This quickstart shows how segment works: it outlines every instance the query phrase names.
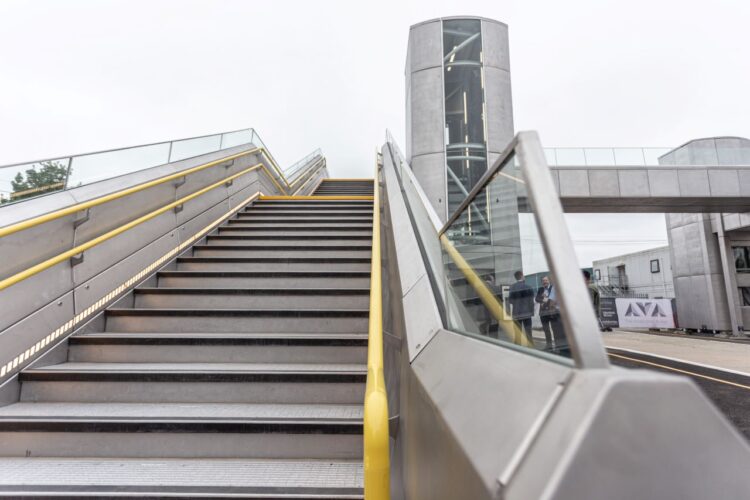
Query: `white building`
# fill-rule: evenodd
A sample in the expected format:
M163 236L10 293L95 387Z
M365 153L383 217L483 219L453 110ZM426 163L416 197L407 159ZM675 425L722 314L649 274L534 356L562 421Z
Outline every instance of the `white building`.
M599 286L603 288L603 294L608 288L615 294L635 294L650 298L675 298L669 246L665 246L652 249L636 252L599 260L593 262L593 278Z

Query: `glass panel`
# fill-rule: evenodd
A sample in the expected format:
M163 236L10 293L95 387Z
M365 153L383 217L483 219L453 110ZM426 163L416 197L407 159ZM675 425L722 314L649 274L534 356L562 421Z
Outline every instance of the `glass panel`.
M641 166L645 165L645 162L642 148L615 148L614 153L617 166Z
M586 161L586 165L601 166L608 166L615 165L615 162L613 150L609 148L587 148L584 152Z
M111 151L75 157L72 160L70 176L67 188L71 188L152 167L168 163L169 143L161 143L152 145Z
M232 132L222 134L221 143L221 148L226 149L240 145L246 144L252 141L252 129L243 130Z
M202 137L177 141L172 143L172 149L169 162L173 162L179 160L196 156L219 150L221 147L221 135L216 135L212 136Z
M0 169L0 204L4 204L34 197L65 189L67 183L69 158L60 159L7 167Z
M671 150L668 148L646 148L643 150L643 154L645 161L645 165L650 166L654 166L659 165L659 157L669 152Z
M556 152L554 148L544 148L544 151L546 159L548 166L556 166L557 164L556 156Z
M735 267L737 272L750 272L750 258L749 251L748 247L741 246L743 247L732 247L733 252L735 261Z
M449 309L447 316L449 329L480 337L489 341L506 345L512 344L527 351L543 351L570 358L570 352L559 306L559 291L546 263L545 250L536 227L536 219L526 197L525 182L515 161L511 157L476 197L476 204L466 206L441 236L446 289L458 300L459 307Z
M443 23L445 99L445 130L448 177L448 213L455 211L467 194L487 170L487 159L485 133L483 84L483 72L481 62L481 25L479 20L448 20Z
M557 160L557 166L581 166L586 165L584 150L581 148L556 148Z

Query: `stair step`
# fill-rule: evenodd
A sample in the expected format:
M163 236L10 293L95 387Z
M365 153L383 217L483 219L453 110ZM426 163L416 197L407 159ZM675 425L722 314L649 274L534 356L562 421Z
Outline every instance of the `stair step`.
M279 250L295 249L336 250L343 248L361 250L372 249L371 236L353 236L324 238L319 235L314 235L307 237L294 236L278 238L279 237L261 238L254 236L232 235L211 235L206 237L206 245L215 246L239 246L245 248Z
M169 309L111 308L106 311L106 330L126 332L152 332L156 331L175 332L214 332L231 333L261 331L276 333L332 333L336 332L349 333L363 333L367 331L369 313L368 309L300 309L290 310L268 309Z
M80 420L86 422L97 421L132 422L141 419L151 422L207 421L216 420L223 423L230 422L252 421L281 422L338 422L361 423L363 416L363 405L269 404L219 404L169 403L165 404L143 403L88 403L66 402L64 403L17 403L0 408L0 426L12 422L19 422L23 419L39 420L44 422Z
M275 289L249 288L219 289L185 288L143 288L134 290L134 308L187 308L210 309L278 309L313 308L366 309L369 304L369 288L346 289L342 288L315 289L305 288Z
M57 458L0 458L0 494L16 496L53 496L61 499L61 492L70 498L97 497L163 498L167 496L196 497L236 497L277 500L363 499L363 468L360 460L339 460L201 459L113 459Z
M246 403L263 404L272 403L295 404L362 404L367 367L361 364L261 363L67 363L23 371L19 376L21 383L21 402L49 402L192 403Z
M345 246L321 245L316 246L274 245L249 245L240 243L234 244L209 244L193 246L193 257L225 257L288 258L316 259L347 258L369 258L371 254L371 245L354 244Z
M251 286L269 288L315 287L324 288L369 288L370 278L370 270L352 271L268 271L266 265L266 270L253 272L231 271L162 271L157 274L158 287L246 288Z
M291 241L301 241L303 245L316 245L318 241L322 244L333 244L333 242L341 242L345 244L352 242L369 242L372 238L372 232L367 230L355 231L316 231L278 232L251 230L239 227L219 228L219 235L211 235L207 237L207 241L250 241L262 244L270 244Z
M244 223L256 223L269 222L275 224L301 223L316 224L325 223L346 224L359 223L372 224L372 217L332 215L328 216L320 216L313 214L308 217L303 216L251 214L245 214L239 213L236 218L232 220Z
M3 443L1 454L5 456L23 456L150 457L217 458L229 455L238 458L310 458L351 459L360 457L362 452L362 407L354 405L204 404L70 403L21 403L0 409L0 439Z
M371 241L372 237L372 229L354 228L341 230L324 227L325 228L309 228L301 227L277 229L235 226L223 226L218 229L218 236L228 236L249 237L261 239L270 239L275 241L294 240L312 240L316 239L323 240L364 240Z
M322 231L334 229L340 231L351 231L368 230L372 233L372 221L347 223L329 222L314 223L310 222L300 223L293 223L266 221L255 222L236 219L229 219L223 228L241 227L246 229L269 230L285 231L290 230L315 231Z
M284 215L285 216L317 217L324 216L344 216L349 215L367 217L372 217L372 207L354 208L338 208L334 209L328 208L301 208L293 207L288 209L279 207L249 207L237 213L244 215L246 214L251 215L256 214L266 216Z
M286 271L323 271L327 272L342 271L369 271L371 266L371 260L369 256L365 257L282 257L209 257L181 257L177 259L177 266L179 271L268 271L272 269L277 272Z
M69 339L68 362L126 363L141 362L164 363L176 362L187 363L324 363L365 364L367 357L367 334L331 333L278 334L262 333L239 333L231 334L219 332L209 333L104 332L76 335Z

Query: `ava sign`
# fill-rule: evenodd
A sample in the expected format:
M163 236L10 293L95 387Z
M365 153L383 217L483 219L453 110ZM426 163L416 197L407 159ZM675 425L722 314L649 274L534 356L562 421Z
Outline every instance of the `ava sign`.
M620 327L631 328L674 328L674 319L670 299L647 299L625 298L616 298L616 304L617 314Z

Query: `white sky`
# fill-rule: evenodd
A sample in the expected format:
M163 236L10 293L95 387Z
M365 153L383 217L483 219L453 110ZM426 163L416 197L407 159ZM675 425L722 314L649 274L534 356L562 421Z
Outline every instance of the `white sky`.
M750 28L750 3L737 0L634 0L442 1L438 0L361 2L347 1L85 1L1 0L0 5L0 164L198 135L254 126L281 164L286 166L319 146L324 149L333 176L371 176L375 147L381 143L388 126L403 145L405 52L409 25L426 19L450 15L479 15L502 20L510 25L511 69L516 130L537 129L545 146L676 146L692 138L717 135L750 136ZM662 215L594 216L571 216L571 230L585 263L597 258L659 245L666 239ZM596 244L599 240L645 242L626 245Z

